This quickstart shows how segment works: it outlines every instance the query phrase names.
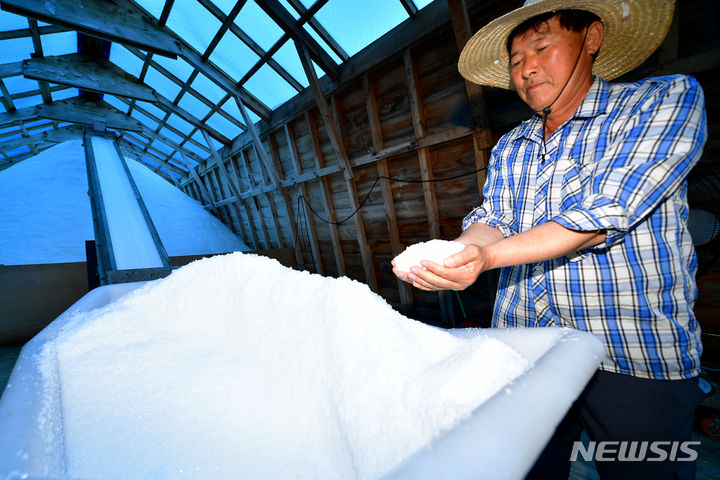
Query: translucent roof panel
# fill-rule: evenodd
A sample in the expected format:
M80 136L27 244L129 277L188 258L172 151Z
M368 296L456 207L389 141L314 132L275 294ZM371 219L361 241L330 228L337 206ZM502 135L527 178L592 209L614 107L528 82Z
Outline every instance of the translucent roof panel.
M277 107L297 94L298 92L277 73L272 68L265 64L243 85L256 96L261 101L272 109Z
M342 63L342 60L330 47L317 33L309 24L305 24L304 28L324 49L332 58L338 64ZM337 42L340 43L343 49L347 51L346 47L336 39ZM353 55L350 52L349 55Z
M195 117L195 118L202 119L210 112L210 108L193 95L189 93L185 93L182 97L178 104L181 108L185 110Z
M134 0L135 4L136 3L157 19L159 19L162 13L165 4L165 0Z
M206 147L207 143L204 138L202 134L197 130L191 137L198 143ZM210 138L212 146L216 151L222 147L223 145L211 137ZM189 141L186 146L191 143ZM207 155L207 153L204 154Z
M136 106L144 110L149 114L154 116L160 120L164 119L166 115L164 111L152 104L147 102L141 101L136 101Z
M167 26L180 36L180 37L199 52L204 53L214 37L221 25L220 21L208 11L208 10L195 0L185 0L174 3L167 22Z
M194 69L191 65L181 58L173 59L160 55L153 55L152 60L164 68L182 82L186 82L192 73Z
M236 18L234 22L262 48L267 51L279 40L284 31L256 4L254 0L248 0Z
M11 95L15 95L39 89L37 81L28 79L22 76L13 76L11 77L7 77L3 79L4 83L8 90Z
M205 159L209 156L209 152L206 151L202 149L196 145L192 142L187 142L182 146L186 149L192 152L201 158Z
M199 73L196 77L191 85L192 88L203 95L207 99L217 105L227 94L226 91L201 73Z
M418 9L421 9L430 4L434 0L413 0L414 3Z
M241 133L242 133L242 129L227 119L219 113L215 112L206 122L206 124L218 131L221 132L230 138L234 138Z
M152 67L149 67L144 82L168 100L173 101L182 88Z
M149 117L138 110L134 109L131 113L131 116L141 122L146 126L153 130L157 129L158 123Z
M32 96L13 100L14 105L17 109L21 109L37 105L43 102L41 95L36 95Z
M77 32L61 32L59 33L41 35L41 41L44 56L52 56L63 55L77 52Z
M300 16L295 9L290 4L287 0L279 0L283 7L290 12L290 13L296 20L300 18Z
M28 28L28 21L26 17L21 16L7 12L3 10L0 10L0 31L8 31L24 29Z
M2 48L0 48L0 63L8 63L17 62L25 59L29 59L34 51L34 47L30 37L23 37L21 38L15 38L2 40Z
M167 123L187 136L194 128L192 125L177 115L172 113L168 118Z
M65 88L65 89L52 92L52 97L53 101L58 101L78 96L79 92L77 88Z
M103 100L112 106L124 113L127 113L128 109L128 105L114 96L110 95L104 95Z
M143 66L143 61L134 54L120 44L113 43L110 52L109 60L117 66L121 68L131 75L137 78L139 77Z
M284 43L273 56L273 59L280 65L301 84L305 87L309 87L309 82L306 76L293 41L289 40Z
M237 119L243 123L245 123L237 105L233 98L229 98L222 106L222 110L224 111L232 117ZM247 111L253 123L255 123L260 120L260 117L255 114L252 110L246 108Z
M163 127L160 131L159 133L164 136L173 141L179 144L183 141L183 137L181 137L175 133L175 132L170 129L166 127Z
M209 58L213 63L223 70L232 78L238 82L260 58L243 42L233 33L229 31L227 31Z
M393 28L406 19L408 15L400 1L376 0L365 0L361 2L354 0L329 0L329 2L318 11L315 17L349 55L353 55Z

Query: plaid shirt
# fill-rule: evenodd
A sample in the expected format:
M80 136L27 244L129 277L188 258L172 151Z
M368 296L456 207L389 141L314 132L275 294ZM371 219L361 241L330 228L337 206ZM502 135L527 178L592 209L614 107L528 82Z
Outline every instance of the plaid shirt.
M686 176L700 157L707 136L703 94L695 78L684 76L669 76L632 83L608 83L597 77L578 110L543 143L542 121L537 115L502 137L492 152L483 194L486 200L463 220L463 230L476 221L498 228L507 237L551 220L579 232L606 229L608 238L604 244L545 262L502 268L492 325L503 327L563 326L588 331L604 342L607 354L600 369L652 379L681 379L698 375L701 349L700 328L692 309L698 292L694 278L697 262L687 224L688 213Z

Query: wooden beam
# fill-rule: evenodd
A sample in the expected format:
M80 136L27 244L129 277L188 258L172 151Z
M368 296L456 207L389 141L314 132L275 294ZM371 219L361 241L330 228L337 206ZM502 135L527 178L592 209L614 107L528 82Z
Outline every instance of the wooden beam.
M331 193L327 181L327 177L321 177L318 179L320 186L321 200L324 208L328 215L331 238L337 268L339 276L345 276L345 265L339 233L333 206ZM315 124L309 112L305 110L305 118L308 125L314 157L315 165L319 171L323 166L322 154ZM307 199L308 203L311 200Z
M124 147L125 147L137 156L141 158L145 157L149 157L168 169L185 177L189 176L189 173L176 166L175 166L164 160L158 157L147 151L142 150L130 142L121 138L117 141ZM156 168L154 173L160 173Z
M4 78L12 76L21 75L22 73L23 64L22 60L17 62L8 63L4 64L0 64L0 78Z
M272 166L271 161L258 135L254 125L241 98L239 96L235 96L234 98L247 126L247 131L250 132L255 149L261 161L265 166L269 172L272 183L276 188L279 188L279 182L277 173Z
M77 31L123 44L131 45L144 50L175 58L180 52L179 46L168 36L166 27L160 26L154 18L138 9L132 1L126 0L103 1L91 0L3 0L2 5L3 10L44 21L56 25L62 25Z
M209 205L212 210L216 210L216 208L214 200L199 177L197 172L195 168L189 165L189 172L190 176L196 183L199 189L201 196L205 201L206 204ZM185 157L181 151L181 156ZM187 159L185 159L186 163L189 163Z
M157 93L151 88L141 83L134 77L105 59L94 58L84 54L76 53L61 56L34 58L23 61L23 75L28 78L56 83L91 91L126 97L153 103L157 102Z
M94 126L101 126L103 130L107 128L140 132L143 130L143 124L128 115L122 113L110 105L104 102L100 104L86 101L78 97L54 102L50 104L42 104L35 107L35 115L39 117Z
M296 42L296 46L304 70L314 94L316 103L319 110L325 128L340 166L346 179L349 180L353 178L352 168L348 160L345 149L338 132L335 127L328 104L319 85L317 76L311 63L311 59L307 50L301 45Z
M313 61L330 77L336 80L340 77L340 68L320 44L316 42L277 0L258 0L258 5L299 45L304 45Z
M390 181L386 178L389 174L386 159L382 159L377 162L377 169L380 180L388 229L393 256L399 255L405 248L400 240L396 214ZM374 151L382 150L384 146L376 98L373 86L367 75L362 75L362 81L366 99L366 106ZM412 290L409 284L396 277L402 312L407 314L412 310L413 304Z
M347 188L351 211L354 212L353 218L357 240L359 245L361 255L366 276L366 281L370 289L374 292L378 292L377 282L374 265L372 261L371 249L368 243L357 193L357 185L353 180L346 177L345 183ZM333 127L340 122L338 120L341 116L334 96L332 100L333 109L332 114L334 118L330 118L330 122ZM340 145L344 145L338 129L338 141Z

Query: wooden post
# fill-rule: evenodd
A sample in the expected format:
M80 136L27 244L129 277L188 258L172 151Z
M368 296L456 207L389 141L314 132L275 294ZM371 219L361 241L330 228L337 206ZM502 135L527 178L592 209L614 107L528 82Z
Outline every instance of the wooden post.
M389 180L382 178L380 182L383 196L387 224L393 255L396 256L402 252L404 248L400 239L391 185ZM366 98L366 107L369 119L369 123L374 150L378 151L384 149L384 143L381 130L376 98L373 86L367 76L363 75L362 80ZM408 283L396 278L403 313L409 313L413 306L412 290ZM377 163L377 169L379 177L389 177L386 159L380 159Z

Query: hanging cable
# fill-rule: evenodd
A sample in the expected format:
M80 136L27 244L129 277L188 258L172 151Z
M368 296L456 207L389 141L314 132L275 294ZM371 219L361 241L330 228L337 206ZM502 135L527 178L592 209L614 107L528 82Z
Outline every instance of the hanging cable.
M437 183L456 179L476 174L487 169L487 167L483 167L472 171L460 174L454 176L435 179L423 180L409 180L385 176L380 176L375 180L370 189L358 206L352 213L345 218L339 221L331 221L324 218L314 210L306 198L302 194L298 198L298 202L301 198L306 205L316 218L325 223L335 225L340 225L346 222L356 215L359 210L365 205L374 189L380 180L384 179L391 181L405 183Z

